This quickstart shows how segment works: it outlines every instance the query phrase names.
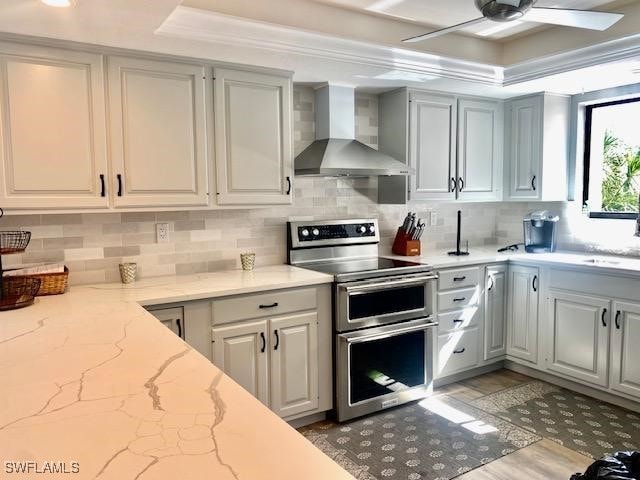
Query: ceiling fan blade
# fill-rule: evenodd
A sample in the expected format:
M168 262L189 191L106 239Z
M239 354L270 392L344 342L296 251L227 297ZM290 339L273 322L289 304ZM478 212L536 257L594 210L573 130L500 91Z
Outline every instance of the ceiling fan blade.
M544 23L596 30L602 31L607 29L621 19L625 15L617 13L569 9L551 8L533 7L520 19L524 21Z
M412 37L402 40L404 42L408 43L412 43L417 42L436 37L443 35L447 33L453 32L472 25L482 22L487 20L483 17L475 19L452 26L437 30L424 34Z

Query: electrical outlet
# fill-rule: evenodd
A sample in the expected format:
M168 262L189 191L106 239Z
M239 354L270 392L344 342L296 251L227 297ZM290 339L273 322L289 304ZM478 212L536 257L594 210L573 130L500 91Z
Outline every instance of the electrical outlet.
M168 243L169 241L169 224L167 223L157 223L156 226L156 239L157 243Z
M435 226L437 225L438 217L437 212L433 211L431 211L430 214L430 226Z

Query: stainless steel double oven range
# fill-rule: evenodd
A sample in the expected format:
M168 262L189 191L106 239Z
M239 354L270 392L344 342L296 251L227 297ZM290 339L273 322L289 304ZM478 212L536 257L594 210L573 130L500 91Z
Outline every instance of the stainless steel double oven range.
M296 222L288 222L288 261L292 265L333 275L334 379L336 401L335 406L337 420L342 421L428 396L432 390L433 368L433 337L436 276L428 265L379 257L379 236L377 219L354 219L352 220Z

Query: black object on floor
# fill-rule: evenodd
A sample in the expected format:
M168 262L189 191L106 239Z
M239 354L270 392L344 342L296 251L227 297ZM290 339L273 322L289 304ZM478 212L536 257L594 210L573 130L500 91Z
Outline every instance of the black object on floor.
M570 480L625 480L640 479L640 452L623 451L619 451L612 456L608 456L597 461L588 467L584 474L575 473Z

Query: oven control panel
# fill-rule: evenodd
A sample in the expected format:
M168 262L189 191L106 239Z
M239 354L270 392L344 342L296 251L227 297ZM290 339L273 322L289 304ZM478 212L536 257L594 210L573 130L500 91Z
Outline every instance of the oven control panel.
M359 220L331 221L301 222L293 222L289 224L289 233L291 241L293 247L302 247L336 245L343 245L357 243L375 243L379 241L379 236L377 220L373 219Z

